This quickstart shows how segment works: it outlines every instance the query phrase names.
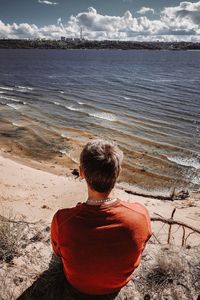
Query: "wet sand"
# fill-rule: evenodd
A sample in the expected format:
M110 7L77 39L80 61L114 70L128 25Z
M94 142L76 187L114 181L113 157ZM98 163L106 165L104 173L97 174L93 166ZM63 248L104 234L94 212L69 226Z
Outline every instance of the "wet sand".
M57 174L70 174L70 169L78 168L80 152L83 146L91 139L101 137L85 131L81 131L77 129L62 127L56 128L57 132L51 128L43 128L39 125L33 122L28 125L22 122L21 125L14 124L4 119L0 121L0 150L28 164L35 165L42 169L51 168L51 172ZM124 153L125 158L123 164L123 169L118 182L131 184L133 191L139 191L141 194L169 196L174 188L177 188L178 190L190 188L190 177L186 176L185 172L182 167L178 167L174 162L166 160L161 154L157 155L151 155L151 151L146 151L152 147L152 141L146 142L146 148L142 150L142 145L139 138L130 142L135 145L129 149L124 147L123 140L119 145ZM166 146L169 152L174 150L172 146ZM154 145L159 151L159 146ZM112 140L115 140L113 136Z

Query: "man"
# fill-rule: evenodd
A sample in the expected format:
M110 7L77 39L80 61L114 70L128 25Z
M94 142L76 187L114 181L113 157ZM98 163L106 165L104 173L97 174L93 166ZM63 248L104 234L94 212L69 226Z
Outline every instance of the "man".
M64 272L67 280L74 288L82 293L89 295L102 295L111 294L117 292L130 281L133 272L139 264L141 259L141 255L146 243L151 236L150 219L147 211L145 207L138 203L129 203L113 197L113 189L120 172L123 154L118 147L109 142L101 140L93 140L86 145L82 151L80 158L80 176L86 180L88 191L88 197L87 201L72 208L60 210L54 215L51 228L51 237L53 249L55 253L62 261Z

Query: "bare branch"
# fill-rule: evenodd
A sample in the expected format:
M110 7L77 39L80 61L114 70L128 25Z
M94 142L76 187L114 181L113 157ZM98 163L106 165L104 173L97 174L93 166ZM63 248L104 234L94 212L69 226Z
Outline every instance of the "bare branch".
M200 234L200 230L196 228L181 221L177 221L173 219L170 218L168 219L163 218L159 217L151 217L151 221L156 222L154 221L165 223L171 225L177 225L184 226L184 227L189 229L199 234Z
M185 240L185 235L186 231L185 233L185 228L186 227L182 226L183 230L182 242L182 246L184 246Z

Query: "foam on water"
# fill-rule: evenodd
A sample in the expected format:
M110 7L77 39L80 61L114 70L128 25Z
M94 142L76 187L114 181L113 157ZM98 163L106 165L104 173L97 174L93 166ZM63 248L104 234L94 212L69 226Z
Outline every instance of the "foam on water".
M19 100L19 99L14 98L7 96L1 96L0 94L0 99L7 100L14 102L16 102L20 104L25 105L27 104L27 102Z
M60 103L55 101L54 104L58 106L62 106L61 105Z
M69 136L66 135L62 133L61 136L62 137L68 139L69 139Z
M55 105L64 107L69 110L74 111L80 111L80 109L78 108L72 107L74 106L69 106L63 105L60 103L55 101L54 103Z
M76 111L80 111L80 109L78 108L72 107L74 106L65 106L65 108L69 109L67 110Z
M68 149L62 149L58 151L60 152L60 153L69 157L73 162L78 163L80 163L69 153Z
M21 125L14 122L12 122L12 126L13 125L17 127L20 127Z
M6 96L0 96L0 98L5 99L3 100L8 100L16 102L20 102L20 100L18 99Z
M10 103L6 104L8 106L16 110L18 110L22 107L20 105L12 104L8 104Z
M16 86L17 89L21 92L26 92L34 90L35 89L31 87L21 86Z
M21 101L15 98L14 98L7 96L0 96L1 99L8 100L16 102L21 102Z
M8 87L4 87L0 86L0 89L9 91L13 91L14 89L15 88Z
M188 55L187 51L179 53L175 52L153 52L141 51L117 52L89 51L83 56L77 51L64 52L45 50L45 61L43 51L37 51L31 50L25 53L20 49L13 55L5 50L5 54L1 53L1 67L0 100L5 106L0 105L2 119L12 117L13 126L25 126L34 120L34 126L44 127L44 139L54 139L54 129L51 136L51 127L57 129L57 134L63 137L63 145L72 135L68 128L78 128L81 132L89 129L91 134L105 136L109 136L114 139L127 150L130 170L135 168L135 164L145 166L147 170L142 175L141 186L145 184L145 178L147 178L147 188L151 179L151 173L156 175L153 186L166 188L177 179L184 180L183 184L199 182L200 164L200 156L191 155L187 157L187 153L198 153L199 149L198 139L199 115L199 70L196 66L200 58L196 53ZM24 60L29 61L29 66L32 71L27 73L27 68L24 64ZM24 131L24 141L28 146L29 139ZM13 59L4 59L3 54L6 58L15 56L16 64L13 64ZM136 151L147 154L133 156ZM53 72L51 62L53 58L55 62ZM91 58L94 63L90 69ZM17 118L22 115L24 110L24 118ZM166 61L170 63L166 69ZM54 143L52 143L52 151L54 151ZM108 67L112 72L107 73ZM188 73L192 74L188 80ZM36 142L35 150L39 146ZM154 156L158 157L154 162Z
M188 167L192 167L196 169L200 169L200 157L193 157L189 158L189 157L171 156L173 157L168 156L167 159L171 161L176 163L176 164Z
M90 114L88 115L93 117L102 119L107 120L112 122L117 121L117 119L115 115L110 113L102 112L103 113L99 112L98 112L96 113L88 113Z

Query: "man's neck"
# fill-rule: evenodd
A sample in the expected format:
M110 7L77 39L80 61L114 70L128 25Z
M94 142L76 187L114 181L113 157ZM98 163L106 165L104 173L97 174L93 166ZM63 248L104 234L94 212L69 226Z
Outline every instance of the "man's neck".
M92 201L96 202L98 201L102 201L102 203L104 199L105 201L106 203L106 200L114 198L113 197L113 190L107 193L100 193L94 190L92 190L89 186L88 189L88 201L92 202Z

